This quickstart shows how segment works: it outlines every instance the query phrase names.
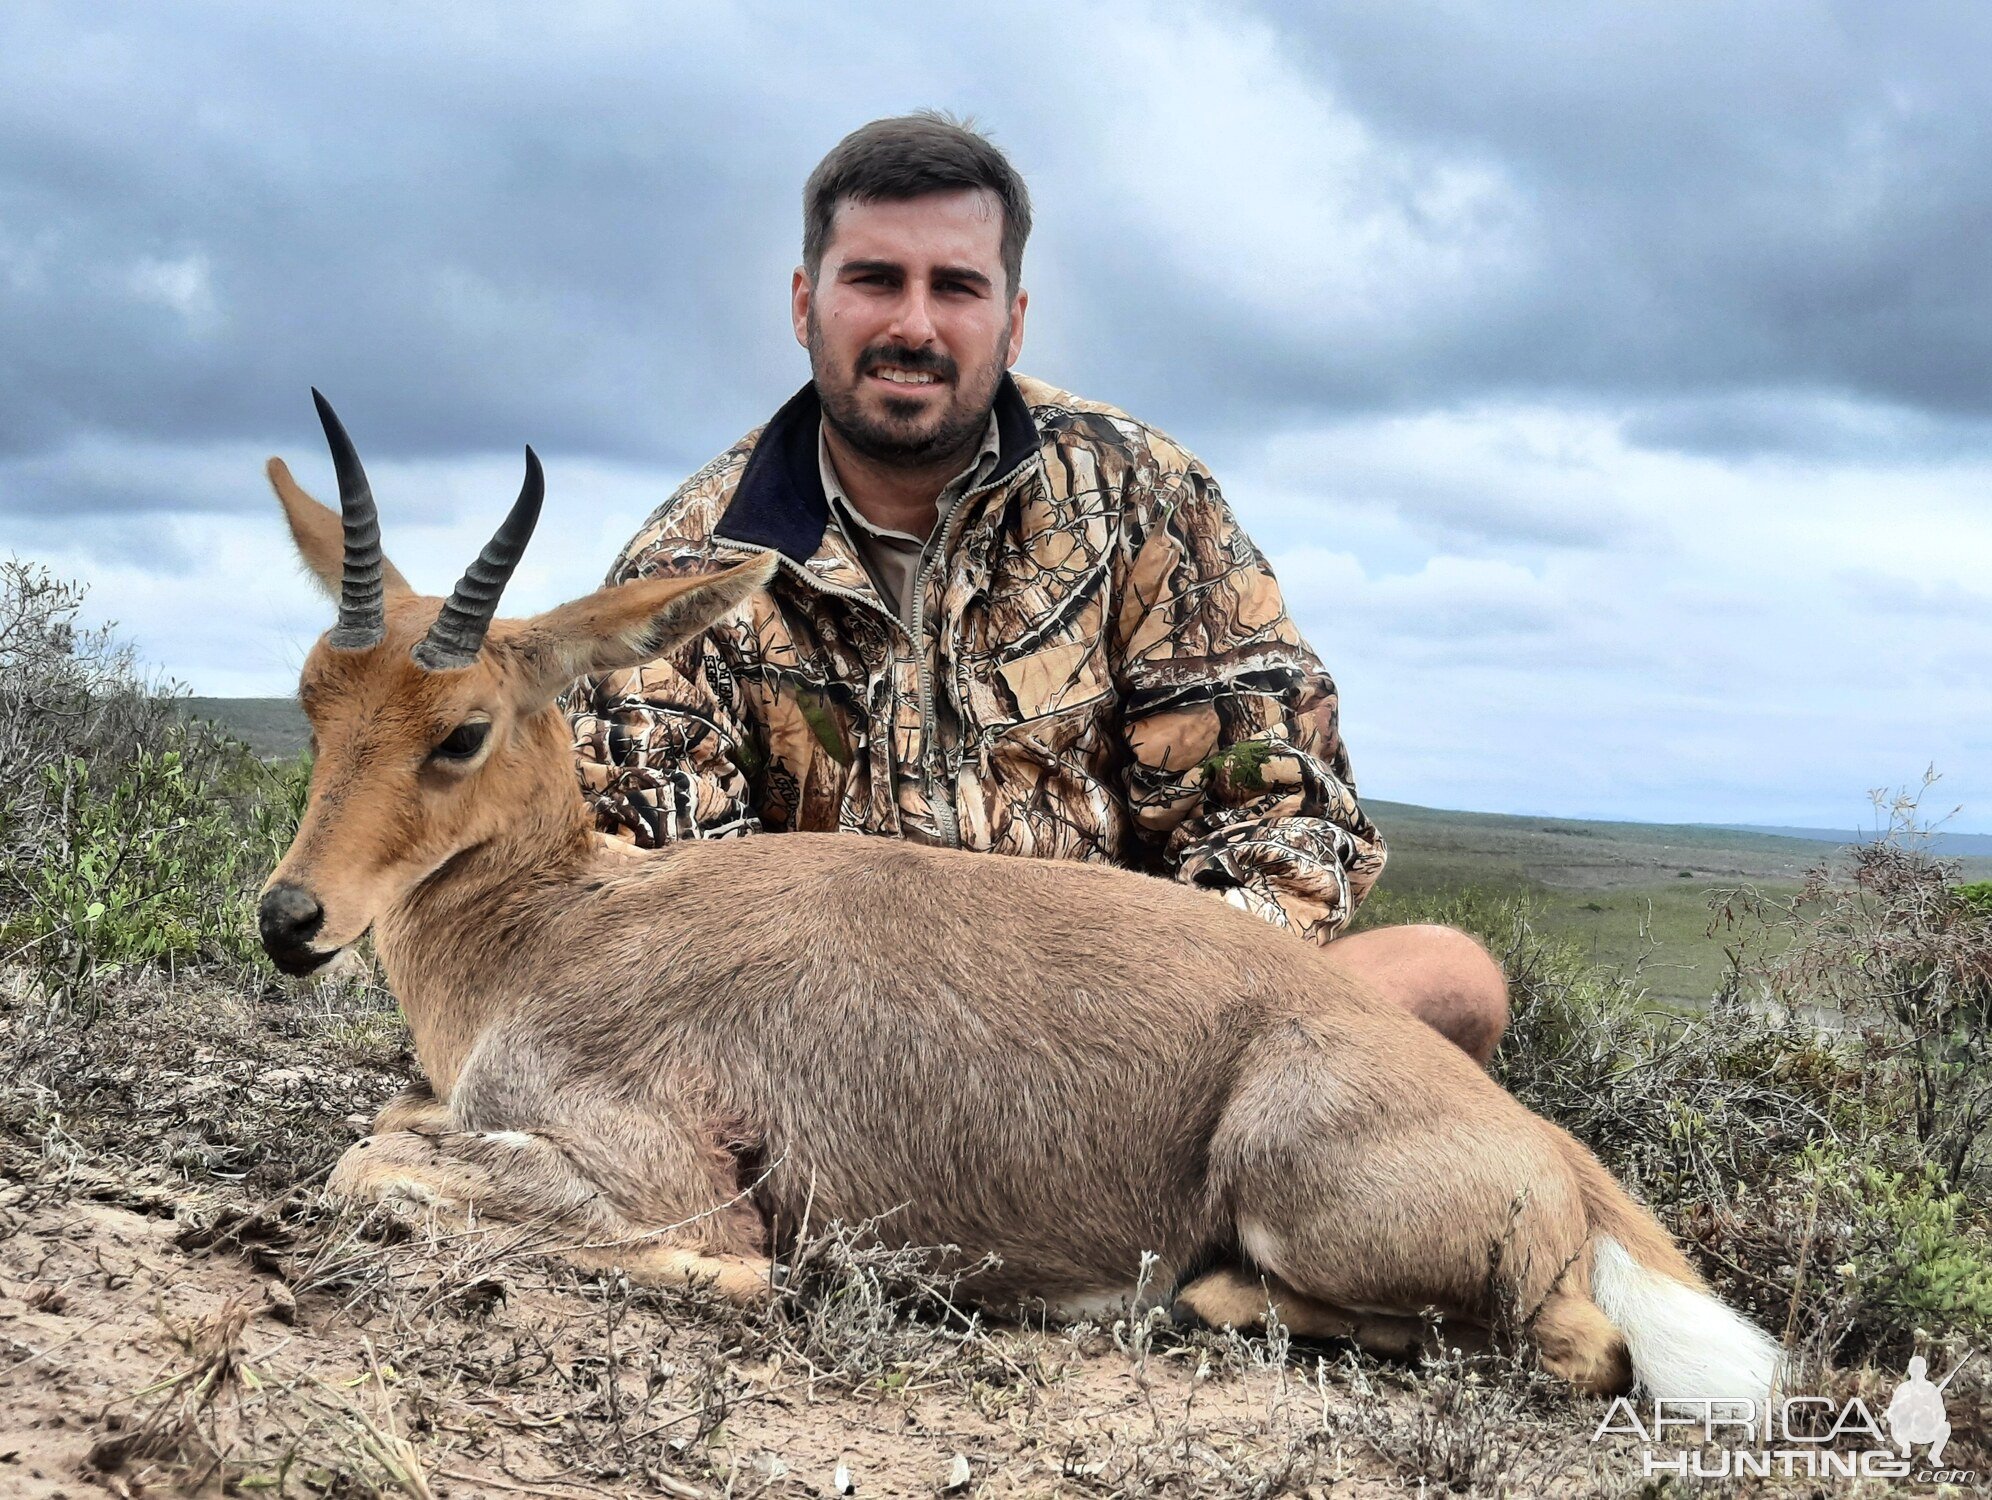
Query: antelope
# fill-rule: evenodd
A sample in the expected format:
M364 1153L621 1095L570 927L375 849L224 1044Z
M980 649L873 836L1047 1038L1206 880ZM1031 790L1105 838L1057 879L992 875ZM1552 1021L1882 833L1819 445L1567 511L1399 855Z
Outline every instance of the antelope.
M559 1230L577 1264L620 1267L636 1283L705 1287L745 1305L772 1295L774 1258L806 1219L867 1223L895 1244L955 1246L977 1263L965 1290L987 1308L1082 1313L1129 1296L1144 1255L1181 1316L1238 1327L1277 1315L1292 1331L1409 1352L1425 1337L1427 1310L1482 1330L1515 1307L1544 1365L1586 1393L1619 1394L1637 1380L1661 1398L1765 1399L1780 1369L1777 1343L1713 1296L1663 1229L1573 1137L1527 1110L1433 1029L1351 982L1322 951L1202 892L1139 873L831 834L789 833L632 850L592 831L556 697L576 676L616 672L661 655L732 612L752 609L780 563L764 553L710 575L628 581L525 620L493 617L540 512L545 482L531 448L518 501L446 601L416 594L383 554L375 504L356 451L332 409L314 392L338 479L338 515L306 494L275 457L267 469L303 561L337 602L337 621L308 654L299 685L317 756L298 834L261 895L260 934L275 963L295 976L319 969L367 935L407 1019L425 1082L393 1102L336 1166L330 1189L358 1200L398 1199Z

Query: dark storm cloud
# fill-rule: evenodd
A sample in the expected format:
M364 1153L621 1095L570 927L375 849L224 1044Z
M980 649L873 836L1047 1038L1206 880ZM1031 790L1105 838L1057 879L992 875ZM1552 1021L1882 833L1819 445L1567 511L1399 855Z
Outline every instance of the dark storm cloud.
M0 512L7 516L0 544L7 552L30 559L66 556L87 558L92 568L105 564L134 567L157 575L187 571L197 560L196 553L169 530L158 525L154 517L129 514L115 518L103 513L80 516L58 510L12 512L12 494L0 494ZM120 621L126 616L113 596L96 597L93 619ZM74 577L84 571L73 566L57 570Z
M261 474L264 455L237 444L210 451L190 450L161 443L133 444L85 440L73 446L0 459L0 508L11 516L82 520L123 515L141 524L148 517L172 513L238 513L266 507L270 494Z
M634 27L627 47L575 20L547 32L524 10L481 22L458 10L427 25L398 10L238 7L125 12L111 20L77 8L9 12L0 63L0 395L0 452L41 453L94 430L183 443L311 430L307 386L325 387L370 452L418 453L509 447L521 441L689 464L705 456L717 428L742 429L788 375L755 367L753 332L781 325L779 289L792 253L795 189L815 142L791 142L739 80L727 90L744 130L713 131L721 89L693 85L694 59L658 27Z
M1606 419L1546 419L1539 411L1480 410L1359 418L1273 438L1259 445L1252 461L1223 469L1231 492L1253 496L1253 508L1281 527L1281 534L1308 539L1342 538L1353 521L1387 519L1419 556L1541 555L1545 550L1653 552L1668 545L1616 467L1625 455ZM1368 561L1394 567L1383 550L1371 550Z
M1992 16L1962 7L1653 6L1271 8L1251 76L1207 79L1203 98L1158 71L1249 31L1222 12L1103 7L1079 17L1026 10L963 32L959 18L916 7L884 9L864 34L805 9L670 18L648 7L481 8L181 6L106 13L85 6L9 8L0 42L0 454L49 453L90 434L207 444L311 432L305 387L325 387L369 450L406 456L540 446L688 469L765 414L799 375L783 299L805 171L840 132L865 117L930 101L978 112L1031 173L1043 210L1028 277L1038 294L1025 366L1125 403L1221 458L1266 431L1365 412L1527 398L1596 403L1627 414L1635 441L1718 452L1941 448L1992 417L1992 284L1980 267L1992 220ZM1367 268L1384 281L1335 299L1346 244L1285 245L1276 184L1263 259L1245 250L1198 274L1181 252L1232 228L1202 196L1222 166L1164 213L1132 211L1123 185L1173 170L1144 121L1194 119L1216 157L1248 167L1272 144L1227 113L1278 71L1305 96L1285 142L1352 223L1390 222L1414 253ZM1104 105L1087 61L1140 47ZM1858 436L1812 401L1875 407ZM1447 208L1446 182L1484 178L1485 201Z
M1731 395L1700 395L1643 404L1632 412L1621 430L1627 441L1637 446L1669 449L1735 460L1782 454L1801 455L1813 461L1865 465L1980 460L1992 455L1992 419L1956 418L1892 405L1796 392L1744 392Z
M1354 3L1323 11L1296 6L1279 21L1332 92L1384 139L1490 164L1526 204L1534 275L1515 297L1474 306L1443 330L1411 327L1388 350L1352 349L1350 361L1383 354L1379 398L1442 399L1463 389L1599 394L1615 399L1735 396L1748 406L1770 391L1828 393L1938 420L1992 416L1992 281L1983 270L1992 210L1992 19L1984 7L1781 3L1603 8L1566 2L1518 8ZM1828 436L1801 423L1756 432L1803 449Z

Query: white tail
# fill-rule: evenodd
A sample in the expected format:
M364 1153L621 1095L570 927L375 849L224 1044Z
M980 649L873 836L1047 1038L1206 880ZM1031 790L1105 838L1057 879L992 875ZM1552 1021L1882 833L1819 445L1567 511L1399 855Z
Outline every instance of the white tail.
M1770 1335L1706 1291L1639 1263L1617 1239L1605 1236L1595 1242L1591 1297L1626 1340L1636 1377L1653 1397L1671 1400L1766 1400L1780 1377L1783 1363L1780 1347Z

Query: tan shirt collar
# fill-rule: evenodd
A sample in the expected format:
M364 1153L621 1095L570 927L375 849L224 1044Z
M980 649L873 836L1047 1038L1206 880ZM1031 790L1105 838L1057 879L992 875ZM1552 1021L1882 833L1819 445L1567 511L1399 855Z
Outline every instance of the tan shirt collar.
M854 540L867 535L921 547L925 539L910 534L874 526L863 517L842 488L832 463L824 424L819 420L818 451L820 476L824 492L833 510L847 525L847 533ZM994 467L1000 455L1000 437L997 419L992 411L985 429L982 444L974 460L943 489L937 531L949 506L949 500L971 488Z
M879 596L910 630L921 569L961 498L993 471L1000 455L999 426L993 411L979 452L974 461L940 492L935 531L926 538L873 525L863 517L840 486L830 456L825 428L819 421L818 452L821 479L832 517L855 552Z

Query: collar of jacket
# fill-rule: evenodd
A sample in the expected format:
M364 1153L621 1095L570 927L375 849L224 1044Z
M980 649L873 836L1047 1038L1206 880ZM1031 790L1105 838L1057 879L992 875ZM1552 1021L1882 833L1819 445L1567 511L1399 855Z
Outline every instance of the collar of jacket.
M757 440L714 536L776 550L797 562L806 562L819 551L829 519L829 505L822 487L817 451L821 404L812 381L795 394L770 420ZM1009 476L1040 446L1040 436L1028 406L1007 371L999 381L994 405L999 437L997 466L985 485Z

